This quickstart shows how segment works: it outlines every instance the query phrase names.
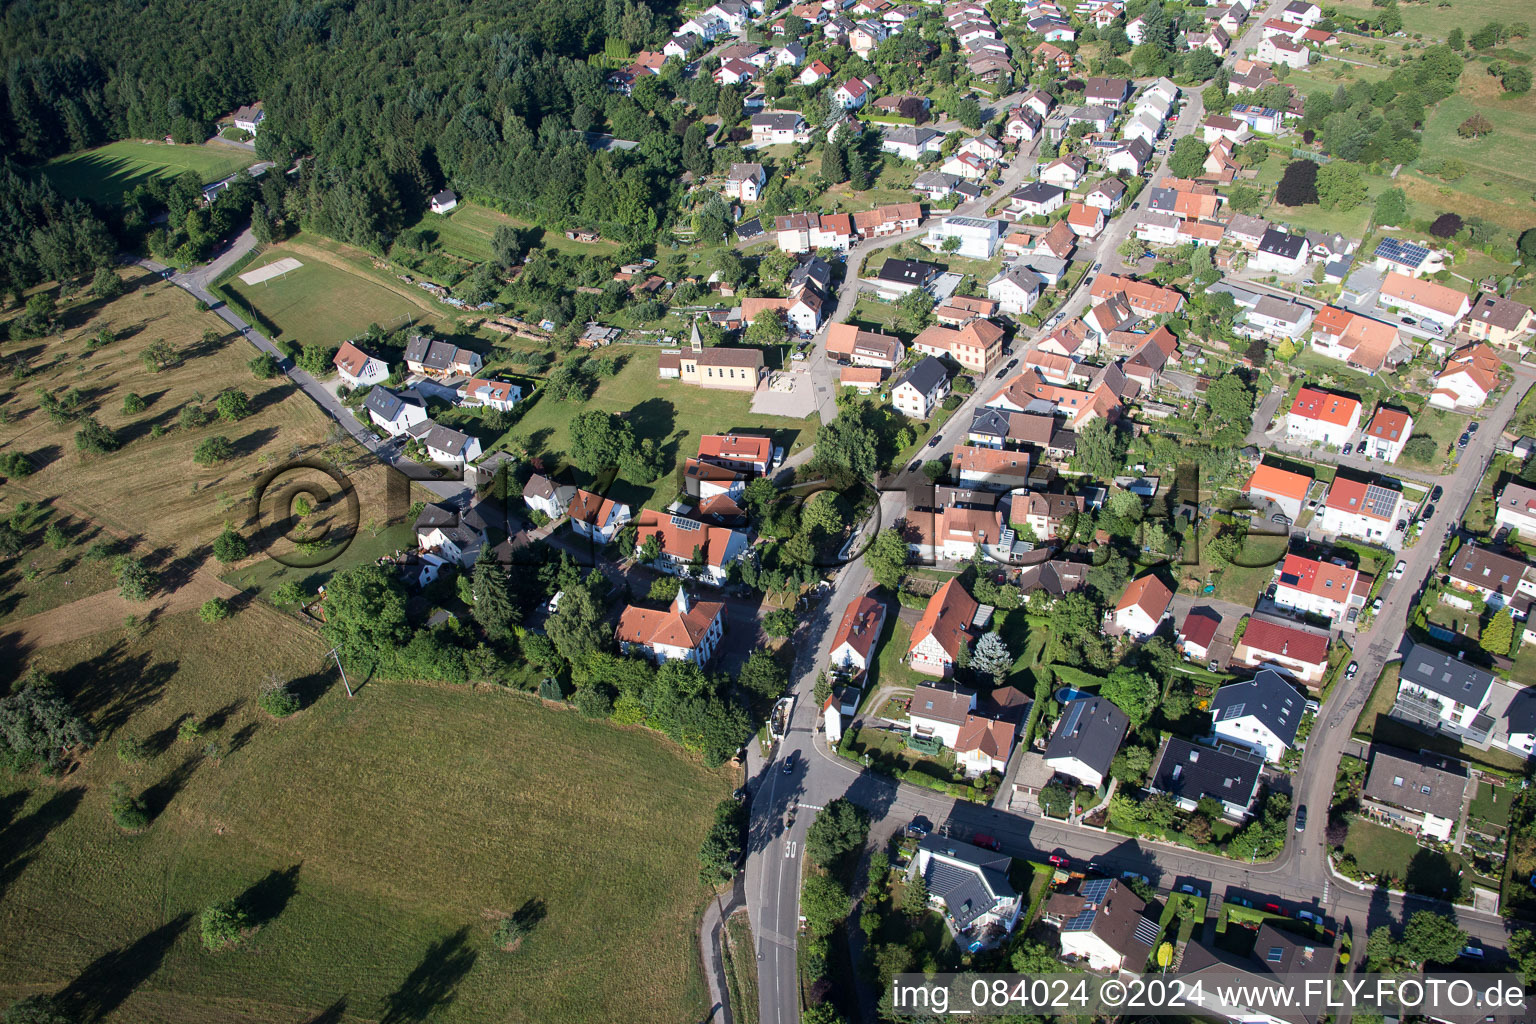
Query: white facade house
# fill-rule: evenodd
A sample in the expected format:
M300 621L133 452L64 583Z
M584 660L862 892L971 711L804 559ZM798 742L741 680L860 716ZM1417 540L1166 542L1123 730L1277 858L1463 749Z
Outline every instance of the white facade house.
M482 447L478 438L434 422L428 419L411 427L408 431L411 437L421 443L429 459L438 464L462 466L474 461L482 455Z
M383 360L367 354L349 341L342 344L333 361L339 376L345 384L354 388L382 384L389 376L388 366Z
M621 614L615 637L622 652L642 654L658 664L673 660L683 660L702 666L708 662L723 635L725 623L725 606L723 602L694 601L683 586L666 612L629 605Z
M434 565L449 563L469 568L476 562L488 538L485 521L478 507L468 509L462 514L455 510L439 504L426 504L414 524L418 549L424 562Z
M1361 455L1380 461L1395 463L1412 434L1414 423L1413 417L1404 410L1381 406L1375 413L1365 429L1364 439L1360 446Z
M909 728L913 736L938 739L946 747L953 748L966 721L978 703L975 692L954 687L920 684L914 690L909 709Z
M526 505L531 509L542 513L552 520L557 520L564 516L569 503L574 497L576 489L573 485L558 485L541 474L535 473L529 478L523 490L523 497Z
M1536 539L1536 489L1521 484L1510 482L1499 492L1496 503L1495 523L1498 528L1507 529L1527 539Z
M1020 315L1028 312L1039 298L1043 284L1039 276L1024 266L1016 265L1004 269L986 285L988 298L998 301L1001 312Z
M1223 684L1212 701L1213 735L1216 741L1228 743L1254 751L1270 762L1278 763L1295 744L1296 734L1305 710L1306 698L1279 673L1271 669L1263 669L1251 680Z
M1066 704L1053 730L1044 755L1045 764L1055 772L1076 779L1086 785L1098 788L1108 776L1110 765L1129 728L1129 722L1124 713L1109 700L1097 697L1090 697L1071 701Z
M1286 554L1274 583L1273 603L1280 608L1299 613L1318 615L1340 625L1345 621L1350 608L1364 608L1374 580L1355 569L1329 561L1313 559L1291 552Z
M929 356L917 363L891 391L892 404L897 411L916 419L926 419L949 393L949 379L943 364L936 358Z
M1379 483L1337 477L1331 486L1319 512L1318 528L1326 534L1334 534L1381 544L1386 543L1393 535L1395 521L1407 515L1407 507L1401 492Z
M922 840L908 870L911 876L919 875L924 879L931 906L941 911L949 930L958 936L973 936L989 941L1000 933L1005 935L1015 927L1021 911L1022 899L1007 881L1011 860L1008 856L945 836L934 834ZM972 940L964 937L960 945L970 945Z
M1000 241L1000 222L990 219L961 216L950 216L932 226L924 243L928 248L941 251L953 251L961 257L983 260L991 259ZM951 250L946 250L944 242L951 238L959 239L959 248Z
M383 387L375 386L365 398L364 404L371 421L393 437L404 435L412 428L426 422L427 418L425 403L416 391L393 392Z
M875 649L886 619L886 605L866 593L851 603L839 626L829 658L831 667L847 672L862 672L867 670L874 659Z
M1045 912L1058 922L1062 957L1084 961L1092 971L1142 973L1160 931L1155 918L1147 914L1147 905L1122 881L1103 878L1082 880L1076 893L1062 893L1050 898Z
M1113 613L1114 624L1124 633L1136 637L1148 637L1155 633L1168 614L1173 598L1173 591L1156 576L1150 574L1129 582Z
M1286 436L1289 441L1339 447L1351 440L1360 427L1361 407L1359 400L1304 386L1299 391L1286 417Z
M578 535L589 539L600 545L605 545L617 539L617 535L632 519L632 512L628 505L579 488L567 508L573 531Z

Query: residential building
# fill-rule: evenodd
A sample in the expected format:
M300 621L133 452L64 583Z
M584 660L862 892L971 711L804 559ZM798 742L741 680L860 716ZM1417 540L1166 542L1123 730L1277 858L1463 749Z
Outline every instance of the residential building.
M1071 701L1066 704L1054 728L1045 752L1046 764L1058 773L1073 778L1086 785L1096 788L1102 785L1109 772L1110 765L1129 729L1129 721L1121 710L1107 699L1095 696Z
M1251 336L1256 335L1273 339L1299 340L1312 322L1313 316L1311 308L1301 303L1263 294L1252 308L1246 311L1237 329L1239 333Z
M930 599L912 633L907 656L908 663L914 670L927 675L943 677L952 674L961 648L968 647L972 639L972 624L979 605L957 580L952 579L943 585ZM923 706L915 695L911 708L914 720ZM957 731L964 720L962 715L952 723ZM974 710L974 693L966 710ZM953 735L946 743L953 745Z
M861 238L881 237L916 230L923 218L921 203L898 203L877 207L871 210L854 212L852 216L855 233Z
M1490 293L1480 293L1467 315L1464 328L1472 338L1503 348L1518 350L1525 348L1529 336L1536 327L1536 320L1530 307Z
M1072 204L1064 221L1076 236L1095 239L1102 231L1106 223L1106 216L1103 210L1080 202Z
M669 610L661 611L630 605L621 612L615 638L624 653L638 653L659 664L672 660L686 660L701 667L708 662L723 635L725 623L725 606L724 602L696 601L688 595L686 587L681 587Z
M1252 133L1245 121L1223 115L1210 115L1201 124L1202 138L1209 145L1223 138L1236 145L1241 145L1252 139Z
M1118 207L1126 193L1126 186L1119 178L1106 178L1100 182L1085 195L1084 202L1088 205L1106 211L1112 211Z
M1491 674L1447 653L1423 644L1412 644L1401 662L1397 699L1392 712L1393 716L1430 731L1439 731L1486 749L1496 723L1487 710L1495 679Z
M1292 523L1298 519L1304 506L1306 497L1312 482L1312 477L1271 465L1262 463L1257 466L1244 487L1244 492L1252 501L1273 503Z
M990 318L998 313L1000 306L995 299L952 295L934 309L934 317L939 323L953 327L962 327L977 318Z
M1536 489L1510 481L1497 495L1495 514L1495 527L1510 530L1528 540L1536 540Z
M931 906L941 909L947 927L954 935L968 937L960 943L965 946L994 944L1013 929L1020 914L1022 899L1007 881L1012 858L947 836L932 834L922 840L908 870L910 875L923 877Z
M1183 307L1184 297L1177 290L1163 287L1127 276L1100 274L1093 279L1090 292L1090 302L1095 305L1118 296L1123 296L1129 309L1140 317L1152 317L1165 313L1176 313Z
M1147 787L1151 792L1168 794L1183 810L1194 811L1202 799L1214 799L1221 805L1223 817L1240 823L1250 817L1265 760L1263 755L1246 748L1225 744L1209 746L1174 736L1167 740L1154 767Z
M372 422L394 438L405 434L412 428L427 421L425 402L419 393L413 390L395 392L381 386L375 386L368 393L364 400L363 406Z
M1519 595L1529 598L1536 598L1536 569L1520 558L1497 553L1472 541L1467 541L1451 557L1445 574L1453 589L1479 594L1490 609L1497 609L1511 602Z
M1211 701L1214 741L1251 750L1271 762L1280 763L1286 752L1295 747L1297 731L1305 711L1306 698L1278 672L1264 668L1251 680L1224 683Z
M905 356L905 348L897 337L881 333L862 330L851 324L833 324L828 328L825 345L828 355L858 366L875 367L892 370Z
M1069 190L1075 189L1087 172L1088 165L1086 160L1075 154L1053 160L1042 169L1039 175L1040 182Z
M833 91L832 98L833 103L845 110L852 110L861 108L869 98L870 85L867 80L860 78L851 78Z
M265 118L264 104L262 100L252 104L243 105L235 110L232 117L235 128L254 136L258 133L259 127Z
M1406 348L1400 348L1399 332L1396 325L1331 305L1320 309L1313 320L1312 348L1320 354L1339 360L1354 368L1373 374L1402 362L1410 354Z
M476 438L428 419L410 426L406 432L420 444L431 461L440 464L463 466L479 458L482 453L480 441Z
M912 161L920 161L927 153L939 153L946 135L942 132L931 128L903 125L884 128L881 150Z
M1326 1014L1320 1009L1275 1010L1266 996L1253 994L1273 991L1276 981L1308 983L1307 975L1328 976L1336 971L1339 957L1331 941L1325 942L1307 933L1297 934L1264 922L1258 927L1251 952L1239 953L1222 946L1206 945L1196 938L1185 945L1178 975L1192 991L1202 992L1191 1001L1201 1005L1200 1019L1215 1019L1237 1024L1320 1024ZM1212 994L1218 986L1230 986L1231 990L1248 1001L1228 1005Z
M446 215L458 206L458 196L451 190L445 189L429 197L429 208L430 212L441 215Z
M488 538L486 517L482 508L477 504L461 513L442 504L427 503L415 521L414 526L418 550L423 561L435 567L445 563L451 563L465 568L472 567L478 559Z
M1039 298L1043 285L1041 278L1029 269L1017 264L1002 269L987 285L987 293L990 298L998 302L1000 309L1006 313L1021 315L1028 312ZM1103 211L1095 211L1101 218Z
M1009 112L1005 122L1003 138L1014 143L1033 140L1043 130L1043 116L1030 106L1021 106Z
M1061 537L1070 538L1076 530L1080 517L1086 510L1085 498L1081 495L1039 491L1015 492L1011 495L1010 520L1014 526L1027 526L1037 539L1044 541Z
M1104 169L1113 174L1140 175L1150 163L1154 152L1152 142L1143 137L1134 137L1125 141L1110 152L1103 160Z
M1131 581L1126 587L1113 612L1113 622L1120 631L1133 637L1144 638L1154 634L1168 615L1173 597L1173 590L1156 575L1148 574Z
M1309 47L1286 36L1268 36L1259 43L1256 55L1259 60L1275 65L1279 65L1293 69L1305 68L1310 62L1311 52Z
M570 502L574 498L576 487L569 485L558 485L542 474L534 473L526 483L522 493L525 503L530 509L541 512L553 521L563 517Z
M1009 720L974 714L970 714L961 728L953 748L957 764L968 777L974 778L989 772L1004 773L1013 745L1018 732L1018 723Z
M1002 450L985 446L961 444L954 447L949 474L963 487L977 490L1007 492L1028 485L1031 460L1029 452L1014 450Z
M1318 516L1317 526L1324 533L1350 537L1384 545L1392 535L1399 517L1407 514L1407 508L1401 492L1382 483L1350 478L1340 475L1331 484Z
M643 508L637 519L636 549L641 551L653 535L660 543L660 553L652 565L660 571L696 579L717 586L725 584L730 565L746 553L748 546L747 533L726 527L714 526L681 516Z
M937 325L926 328L912 340L912 347L914 351L937 357L948 356L965 369L984 374L990 372L1001 357L1004 332L1002 328L988 320L977 319L956 330Z
M1396 271L1390 271L1385 276L1381 285L1379 301L1382 306L1411 314L1421 321L1426 320L1448 329L1461 320L1471 309L1471 299L1464 293L1429 280L1416 278Z
M389 367L383 360L368 354L348 341L343 343L332 361L341 379L348 387L371 387L382 383L389 378Z
M1395 463L1412 434L1414 419L1406 410L1381 405L1376 411L1367 427L1359 450L1363 456L1391 463Z
M757 201L766 182L766 172L760 163L733 163L727 176L723 191L724 195L745 203Z
M1241 635L1235 642L1233 661L1251 668L1271 667L1315 691L1320 689L1328 668L1329 632L1255 615L1250 616Z
M927 419L949 392L949 378L943 363L929 355L915 364L891 390L892 405L899 412L916 419Z
M771 438L766 436L734 433L719 435L702 435L699 440L698 459L733 470L758 476L767 475L773 464L773 448Z
M810 141L810 134L804 117L796 111L777 111L755 114L751 119L752 144L759 146L800 143Z
M1042 42L1030 51L1034 67L1038 69L1045 69L1052 68L1063 74L1070 73L1074 62L1073 56L1051 42Z
M1285 556L1274 584L1275 592L1272 601L1276 606L1295 612L1322 616L1338 626L1345 621L1350 608L1363 608L1374 582L1373 578L1345 565L1309 558L1289 551Z
M733 499L740 498L750 477L749 473L744 472L695 458L685 459L684 476L685 489L689 495L704 500L724 495Z
M1293 275L1302 270L1307 263L1307 249L1304 236L1292 235L1281 229L1271 226L1265 233L1251 259L1250 267L1255 270L1282 275Z
M1193 608L1187 613L1184 623L1179 628L1177 637L1179 650L1186 656L1203 662L1208 659L1211 645L1219 628L1220 622L1218 615L1209 608Z
M1448 409L1480 407L1497 387L1502 364L1496 353L1485 344L1479 343L1463 347L1452 353L1445 366L1437 376L1429 401L1432 406Z
M1360 424L1361 406L1359 400L1303 385L1296 395L1286 417L1286 436L1289 441L1340 447L1352 439Z
M1465 764L1450 758L1375 745L1372 749L1371 766L1361 797L1361 812L1384 823L1446 843L1450 842L1462 815L1470 778Z
M466 375L476 373L483 364L482 356L472 350L455 346L451 343L422 335L413 335L404 351L404 360L409 371L423 376L438 377L460 374Z
M919 289L926 289L943 271L942 266L922 261L893 258L886 259L871 281L882 298L896 299Z
M1092 970L1139 974L1144 970L1160 931L1156 915L1149 912L1148 905L1121 880L1105 878L1083 878L1074 890L1051 894L1042 909L1042 918L1058 926L1062 959L1082 961Z
M1293 0L1281 11L1281 19L1286 22L1309 28L1315 27L1322 17L1322 10L1318 5L1307 0Z
M873 662L876 648L886 617L886 605L869 594L864 594L851 603L844 615L835 634L830 656L830 664L833 669L854 674L865 672Z
M1133 82L1127 79L1095 77L1087 79L1084 102L1090 105L1105 106L1117 111L1129 100L1135 89Z
M601 545L612 543L622 528L629 523L632 513L628 505L582 489L578 489L567 509L574 532Z
M511 411L521 397L522 389L517 385L507 382L470 377L457 390L458 401L464 405L490 408L503 412Z
M999 243L1000 237L1000 223L992 219L962 216L948 216L930 228L924 243L929 249L951 251L960 257L990 261ZM945 249L945 242L951 238L958 239L958 248L951 250Z

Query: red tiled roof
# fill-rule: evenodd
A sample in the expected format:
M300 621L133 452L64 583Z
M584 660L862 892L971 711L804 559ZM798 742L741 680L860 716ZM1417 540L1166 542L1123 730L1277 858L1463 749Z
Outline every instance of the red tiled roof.
M834 652L846 644L853 648L867 663L878 639L885 612L884 605L866 593L851 604L840 623L831 648Z
M723 614L725 606L722 602L695 601L685 613L679 610L677 599L666 612L632 606L624 608L615 635L620 642L650 646L663 645L693 650L707 633L715 619Z
M1262 464L1257 467L1245 486L1246 492L1258 491L1262 493L1297 499L1304 499L1312 482L1310 477L1273 466Z
M955 578L946 583L933 595L912 632L909 653L931 635L951 658L957 657L960 647L970 641L969 627L979 605Z
M1360 403L1355 399L1303 386L1299 391L1290 409L1291 414L1340 426L1347 426L1360 410Z
M1134 607L1138 607L1151 618L1158 620L1167 609L1173 598L1173 591L1157 576L1148 574L1129 583L1115 608L1116 612Z
M1213 639L1219 625L1219 619L1208 611L1193 608L1187 615L1179 632L1183 639L1199 647L1208 647Z
M1289 659L1316 665L1325 664L1327 660L1328 636L1309 632L1277 622L1250 618L1239 643L1259 652L1280 655Z

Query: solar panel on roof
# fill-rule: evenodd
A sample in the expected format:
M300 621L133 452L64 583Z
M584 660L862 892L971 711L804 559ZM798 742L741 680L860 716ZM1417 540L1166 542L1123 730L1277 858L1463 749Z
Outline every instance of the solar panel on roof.
M1080 887L1080 894L1086 903L1098 903L1102 901L1111 884L1111 880L1106 878L1084 880Z
M1384 239L1376 248L1376 255L1411 267L1418 267L1430 254L1429 250L1422 246L1393 239Z
M1138 922L1133 935L1135 940L1150 947L1157 937L1160 930L1157 922L1151 918L1143 916Z
M1066 922L1063 926L1062 931L1083 931L1091 929L1097 914L1097 908L1082 911Z
M1270 962L1281 962L1283 959L1283 948L1275 945L1268 950L1267 960Z
M695 521L675 516L671 517L673 526L678 529L690 531L694 531L699 529L701 524Z

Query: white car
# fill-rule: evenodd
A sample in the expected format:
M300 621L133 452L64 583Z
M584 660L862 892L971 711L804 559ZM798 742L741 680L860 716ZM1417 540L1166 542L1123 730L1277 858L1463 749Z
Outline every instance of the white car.
M1406 561L1400 560L1393 569L1390 574L1390 578L1394 580L1399 580L1404 576L1406 569Z

